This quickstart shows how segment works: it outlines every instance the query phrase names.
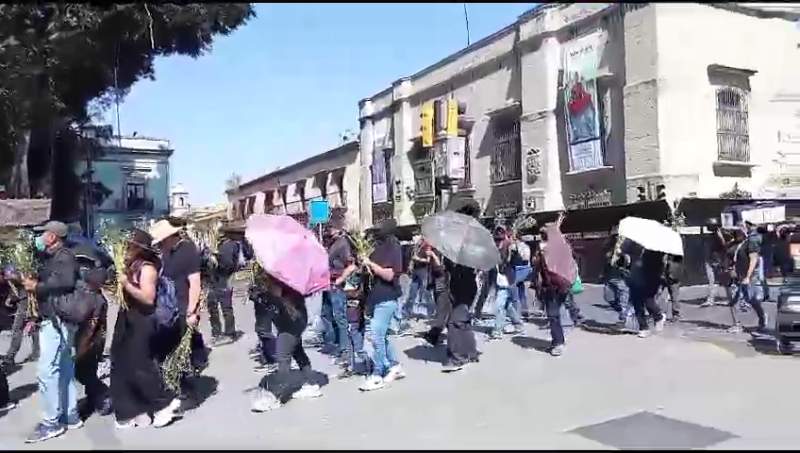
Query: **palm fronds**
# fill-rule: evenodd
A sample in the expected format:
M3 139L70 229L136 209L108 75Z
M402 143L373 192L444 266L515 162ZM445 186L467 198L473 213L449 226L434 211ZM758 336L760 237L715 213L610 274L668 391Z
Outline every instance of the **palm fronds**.
M114 298L122 309L128 309L124 299L124 292L121 283L121 278L124 274L125 270L125 256L127 248L127 238L126 233L122 230L113 226L109 223L104 223L100 229L100 243L106 250L113 261L116 273L114 292Z
M22 277L33 277L36 273L36 258L34 246L34 236L30 231L21 229L18 230L14 239L10 244L6 245L0 249L0 253L4 262L11 264L17 273ZM29 291L27 295L29 302L28 306L29 310L28 316L33 317L38 317L38 306L35 294ZM19 290L13 282L9 281L11 289L16 295L19 295Z
M359 257L370 257L374 251L375 247L374 241L366 236L360 229L353 229L348 233L353 245L355 254Z
M162 365L162 372L165 383L167 387L176 392L180 391L180 381L183 374L191 371L191 346L192 336L195 329L192 327L187 327L177 348L171 353L167 357Z

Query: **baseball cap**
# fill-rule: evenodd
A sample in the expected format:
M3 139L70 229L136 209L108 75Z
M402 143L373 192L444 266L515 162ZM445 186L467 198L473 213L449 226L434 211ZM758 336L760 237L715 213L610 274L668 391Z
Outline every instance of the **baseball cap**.
M39 227L35 227L33 231L42 232L51 232L57 236L62 238L66 237L68 233L68 229L67 225L62 222L56 221L50 221Z

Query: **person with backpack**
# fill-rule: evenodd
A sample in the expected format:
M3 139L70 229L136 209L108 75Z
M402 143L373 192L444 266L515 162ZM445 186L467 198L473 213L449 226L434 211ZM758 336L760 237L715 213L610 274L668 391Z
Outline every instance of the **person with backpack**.
M501 262L498 267L496 283L495 310L495 325L489 340L501 339L506 325L506 316L510 317L513 325L512 334L520 334L523 330L523 323L519 309L518 289L515 283L515 264L520 264L519 257L508 229L502 225L495 228L494 235L495 242L500 252Z
M86 398L84 407L79 407L79 411L84 419L94 412L102 416L110 415L111 411L111 403L109 389L98 377L98 367L103 358L106 341L108 303L101 289L108 278L108 271L94 255L81 254L75 256L78 262L80 279L87 286L84 295L91 306L89 317L83 323L79 324L76 336L76 361L75 370L76 379L84 386Z
M45 257L42 268L37 277L24 276L21 281L25 290L36 295L39 314L42 318L39 334L41 350L38 367L39 392L43 407L42 420L27 439L25 443L33 443L47 440L62 435L69 429L78 429L84 426L77 409L77 395L74 380L75 375L74 342L77 325L65 319L64 303L71 300L76 288L78 277L78 268L74 253L64 246L64 242L68 229L63 222L51 221L35 229L42 234L37 236L34 244L37 251L44 253Z
M117 429L123 429L153 425L157 427L167 426L175 417L181 403L165 385L157 360L159 353L155 341L157 324L154 319L157 300L157 289L161 264L156 251L151 247L152 237L142 230L134 229L129 238L125 261L126 267L124 275L120 278L127 309L119 311L114 330L111 349L112 360L111 393Z
M218 253L216 270L212 278L207 304L212 335L212 346L216 347L234 342L236 336L234 311L232 302L233 296L232 282L234 274L244 267L245 263L241 242L245 241L240 232L235 231L223 226L221 230L223 238L218 247ZM224 322L224 332L222 328L220 318L220 312Z
M185 235L183 228L165 219L157 222L152 226L149 233L153 238L153 247L160 249L162 262L161 275L173 283L179 314L175 326L158 334L161 348L158 359L162 363L169 354L177 348L187 327L193 329L191 345L191 365L193 369L181 378L181 398L190 399L194 394L191 377L198 373L208 365L208 353L202 335L197 328L200 319L201 261L200 253L192 240Z

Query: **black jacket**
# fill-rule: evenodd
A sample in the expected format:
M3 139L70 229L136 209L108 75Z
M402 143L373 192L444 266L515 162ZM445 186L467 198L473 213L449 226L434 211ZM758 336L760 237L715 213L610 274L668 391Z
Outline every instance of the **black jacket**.
M55 298L61 296L72 293L75 289L76 284L78 280L78 266L74 253L69 249L65 247L61 247L51 255L48 255L39 274L39 281L36 292L40 316L45 319L52 318L55 316L53 305Z

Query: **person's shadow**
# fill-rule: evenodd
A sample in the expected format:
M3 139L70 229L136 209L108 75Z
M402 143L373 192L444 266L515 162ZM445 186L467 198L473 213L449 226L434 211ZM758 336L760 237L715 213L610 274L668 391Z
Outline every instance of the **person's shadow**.
M38 384L33 383L29 383L12 389L9 393L10 401L20 403L24 400L28 398L38 391ZM10 411L0 412L0 419L6 416Z
M522 336L516 336L511 339L511 342L520 347L524 349L533 349L537 351L547 353L551 347L550 341L532 337Z
M196 409L206 402L209 398L217 393L218 381L216 378L209 376L202 375L191 378L191 386L192 390L189 398L183 401L181 405L181 412L188 412Z
M427 345L418 345L403 351L409 359L416 360L420 360L426 362L431 362L442 363L447 355L446 350L446 345L440 344L434 347Z

